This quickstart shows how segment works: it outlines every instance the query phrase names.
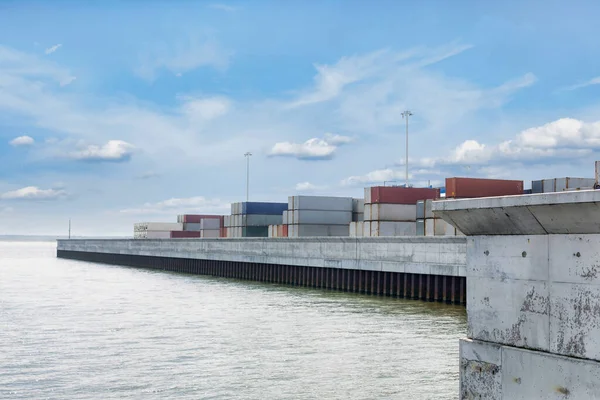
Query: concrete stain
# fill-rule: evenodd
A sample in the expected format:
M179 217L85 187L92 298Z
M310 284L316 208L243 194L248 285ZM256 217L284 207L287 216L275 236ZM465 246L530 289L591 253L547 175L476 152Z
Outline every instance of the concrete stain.
M585 270L584 271L580 276L587 280L592 280L597 278L598 276L598 267L597 265L593 265Z
M557 386L555 389L556 392L565 396L565 398L568 398L570 396L570 392L568 388L561 386Z
M521 307L520 312L528 312L545 315L549 315L549 300L548 296L541 295L536 293L535 287L532 287L526 295Z

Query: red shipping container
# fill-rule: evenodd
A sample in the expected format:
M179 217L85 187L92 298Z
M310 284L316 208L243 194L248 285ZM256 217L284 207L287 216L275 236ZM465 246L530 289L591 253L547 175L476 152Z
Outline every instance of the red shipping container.
M471 198L516 195L523 195L523 181L474 178L465 178L455 177L453 178L446 178L446 198Z
M201 232L197 231L171 231L171 238L199 238Z
M288 237L288 225L286 224L287 225L283 225L282 232L282 237Z
M200 223L202 219L219 219L223 220L225 218L221 215L183 215L183 223Z
M370 191L370 199L368 193L365 197L365 204L375 204L379 203L386 204L407 204L411 205L415 204L420 200L437 199L440 195L439 189L435 188L413 188L376 186L378 187L371 187L366 189Z
M227 236L227 227L223 227L221 228L220 229L220 237L222 238L226 238Z

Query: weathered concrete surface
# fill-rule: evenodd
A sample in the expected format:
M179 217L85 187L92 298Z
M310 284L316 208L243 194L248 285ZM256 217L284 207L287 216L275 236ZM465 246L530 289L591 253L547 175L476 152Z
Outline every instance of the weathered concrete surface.
M440 217L452 224L466 235L532 235L577 233L582 234L588 234L600 233L600 190L587 190L583 191L534 194L530 195L438 201L433 202L432 209L436 217Z
M466 276L466 237L399 237L371 238L325 237L323 238L259 238L148 240L58 240L58 250L155 256L271 264L366 270L449 276Z
M598 384L600 380L600 363L591 361L561 356L545 352L527 350L463 338L460 343L461 370L460 399L509 399L513 400L580 399L600 399Z
M461 347L461 397L511 399L600 398L600 283L600 191L580 191L519 196L434 202L432 211L468 235L467 244L467 297L468 337L475 341L464 341ZM501 364L495 364L491 357L481 360L473 355L482 351L491 352L490 346L501 346ZM502 376L499 390L496 371Z

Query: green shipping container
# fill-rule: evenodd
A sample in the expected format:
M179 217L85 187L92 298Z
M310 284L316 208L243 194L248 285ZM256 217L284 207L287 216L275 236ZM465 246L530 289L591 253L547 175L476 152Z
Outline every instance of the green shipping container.
M245 237L268 237L268 226L250 226L248 227L244 227L242 230L242 236Z

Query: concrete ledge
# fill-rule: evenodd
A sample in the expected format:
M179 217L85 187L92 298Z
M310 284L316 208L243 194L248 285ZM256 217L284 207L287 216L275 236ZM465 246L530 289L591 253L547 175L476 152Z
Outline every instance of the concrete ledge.
M402 237L368 238L325 237L323 238L246 238L224 239L100 240L58 240L58 250L185 258L256 263L335 268L452 276L466 276L466 237Z
M438 201L433 202L432 209L435 214L454 226L466 235L532 235L555 234L576 234L598 233L600 224L600 190L584 190L585 191L549 193L527 195Z

